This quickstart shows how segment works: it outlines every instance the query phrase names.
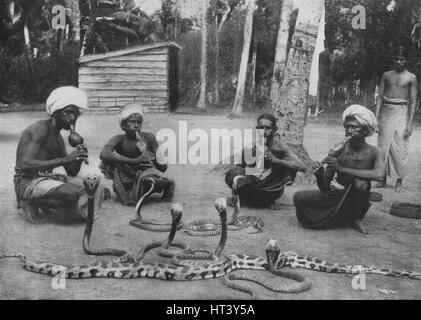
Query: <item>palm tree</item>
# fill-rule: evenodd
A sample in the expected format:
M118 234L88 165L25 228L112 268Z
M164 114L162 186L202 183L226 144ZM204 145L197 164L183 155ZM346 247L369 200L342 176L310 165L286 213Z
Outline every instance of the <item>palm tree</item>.
M201 29L202 37L202 42L201 65L201 80L200 95L198 103L197 108L204 110L206 109L206 98L207 66L207 33L208 35L207 26L207 15L209 3L209 0L202 0L202 31Z
M317 36L319 23L324 5L324 0L313 0L302 4L299 9L291 46L288 55L287 62L279 95L279 100L273 102L278 119L278 128L284 134L286 142L303 161L309 167L314 166L314 161L311 160L307 152L303 146L303 138L307 107L307 101L311 64Z
M237 88L232 114L237 115L241 114L243 109L244 94L247 72L248 60L249 56L250 46L252 35L253 21L253 17L255 9L255 4L254 0L248 0L247 13L244 30L244 38L242 54L240 67L239 72Z
M277 38L275 56L274 62L273 75L271 81L271 108L275 109L278 101L281 101L279 96L287 61L288 55L287 51L289 34L289 19L292 12L293 5L292 0L283 0L282 4L278 35Z

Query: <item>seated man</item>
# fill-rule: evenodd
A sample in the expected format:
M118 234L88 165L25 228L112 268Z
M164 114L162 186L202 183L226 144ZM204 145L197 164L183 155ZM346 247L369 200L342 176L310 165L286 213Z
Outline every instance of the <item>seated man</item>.
M282 139L280 134L277 130L276 119L272 114L263 114L258 117L256 129L264 130L265 150L264 171L255 175L246 174L246 167L256 165L246 163L243 149L243 163L236 167L229 170L224 177L227 184L234 192L238 193L241 204L268 207L272 209L279 209L281 206L274 202L283 194L285 186L292 184L297 171L306 171L305 165L290 149ZM253 150L257 149L254 145Z
M154 134L147 132L141 132L142 126L145 116L143 107L139 104L131 104L123 108L119 114L119 122L121 129L126 133L112 137L104 147L100 154L100 158L103 162L101 167L106 177L113 180L113 189L124 205L135 205L145 192L150 188L150 183L143 179L147 177L154 179L156 183L154 192L159 192L163 191L162 200L166 202L171 202L174 192L175 184L173 180L167 178L164 173L167 169L167 164L160 163L157 159L158 144Z
M50 118L36 122L24 130L20 138L17 149L14 182L18 204L23 210L28 220L33 223L39 224L45 221L48 215L54 212L64 213L64 217L72 219L81 217L86 218L87 214L87 195L83 185L82 179L75 178L80 171L81 163L87 160L88 155L86 147L82 145L68 155L65 144L60 132L62 129L67 130L74 126L80 114L81 110L87 108L87 97L85 92L75 87L67 86L55 89L47 99L46 108ZM97 214L101 206L105 190L100 186L96 194L95 208ZM68 176L60 174L54 174L51 170L63 166Z
M386 173L385 154L381 149L366 143L365 138L373 134L378 124L373 113L365 107L358 105L351 105L344 111L342 119L346 136L350 137L348 141L335 155L330 155L321 162L327 164L326 171L322 167L315 173L320 191L300 191L295 194L293 200L296 207L296 214L299 221L305 228L320 229L338 226L351 226L363 233L369 233L369 229L361 221L369 209L370 180L382 181ZM332 180L336 172L337 174L336 182Z

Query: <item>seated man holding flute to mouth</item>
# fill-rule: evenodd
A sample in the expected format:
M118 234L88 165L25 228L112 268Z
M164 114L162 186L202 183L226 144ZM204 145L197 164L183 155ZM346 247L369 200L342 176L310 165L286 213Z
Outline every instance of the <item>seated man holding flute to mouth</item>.
M162 161L158 161L160 156L157 140L153 133L141 131L145 116L145 110L140 104L134 103L126 106L119 111L119 124L124 133L112 137L106 144L100 154L100 158L102 161L101 168L106 177L113 180L113 189L121 201L125 205L135 205L150 187L151 179L157 184L153 188L153 192L163 192L162 197L162 201L170 203L174 195L175 183L172 179L167 178L164 173L167 169L167 164Z
M370 232L368 227L362 221L370 206L369 198L370 194L371 180L382 181L386 173L385 154L381 149L366 142L365 138L373 134L377 126L376 116L368 109L360 105L351 105L344 111L342 119L345 130L345 134L348 139L343 146L330 153L322 162L327 165L325 169L321 166L315 173L320 190L302 191L296 193L293 199L296 210L297 219L304 228L321 229L343 226L350 226L365 234ZM337 175L336 182L334 178L335 172Z
M36 122L24 130L20 138L17 149L14 182L18 205L23 210L26 219L35 224L40 224L46 221L52 213L61 213L63 217L71 219L87 218L87 196L81 177L76 177L80 170L82 162L87 162L88 154L87 149L83 144L79 144L76 149L70 153L67 152L61 130L73 130L82 109L86 109L88 100L84 91L78 88L70 86L64 86L53 90L46 101L46 110L50 117ZM96 214L100 211L104 194L104 189L101 185L95 194ZM63 166L67 175L53 173L53 169Z

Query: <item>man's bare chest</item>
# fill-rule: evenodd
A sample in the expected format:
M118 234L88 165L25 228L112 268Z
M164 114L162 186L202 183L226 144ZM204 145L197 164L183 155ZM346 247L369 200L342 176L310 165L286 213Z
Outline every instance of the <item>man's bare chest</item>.
M61 136L55 136L53 137L49 137L45 140L40 149L40 154L48 157L49 158L53 158L61 154L62 154L63 148L64 148L64 144L63 140Z
M141 153L140 148L137 141L125 139L120 144L116 149L117 152L122 155L132 158L139 156L142 152ZM146 144L146 150L150 150L148 142L144 140Z
M360 169L372 169L374 164L373 156L370 150L357 152L350 150L345 150L340 157L339 160L342 166L351 168Z
M402 88L406 89L410 87L411 80L409 76L410 75L403 74L405 75L394 74L393 75L389 75L386 79L386 87L395 88Z

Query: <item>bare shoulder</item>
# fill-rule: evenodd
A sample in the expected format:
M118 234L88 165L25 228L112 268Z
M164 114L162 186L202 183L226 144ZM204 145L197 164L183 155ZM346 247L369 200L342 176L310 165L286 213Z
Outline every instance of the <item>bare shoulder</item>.
M274 141L279 149L286 152L291 151L291 149L288 145L284 140L280 134L276 134L274 137Z
M37 140L45 138L48 136L49 128L48 123L49 119L43 119L45 120L40 120L27 127L22 133L22 137L31 137L37 139Z
M156 138L154 134L150 132L141 132L142 136L146 139L151 140L156 140Z
M417 76L414 74L408 71L407 70L408 74L408 75L411 81L416 81L417 80Z
M381 156L385 156L385 154L383 150L379 147L369 144L370 150L371 150L371 154L375 157Z
M116 145L120 143L125 139L125 135L123 134L119 134L114 136L108 140L107 145Z
M382 77L386 79L389 78L395 74L395 73L392 69L391 71L387 71L384 73L383 73Z

